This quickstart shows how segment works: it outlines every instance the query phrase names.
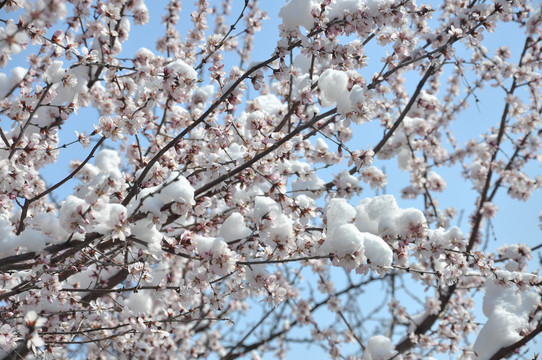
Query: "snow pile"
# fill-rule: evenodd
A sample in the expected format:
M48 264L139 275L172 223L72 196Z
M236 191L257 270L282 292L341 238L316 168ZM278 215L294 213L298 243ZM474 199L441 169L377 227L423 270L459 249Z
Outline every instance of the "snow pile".
M132 215L135 210L148 214L146 218L138 221L131 225L131 234L138 239L147 243L147 248L153 256L158 256L161 252L161 244L163 237L159 230L161 224L167 220L166 212L162 210L164 206L170 205L173 213L179 215L185 215L189 214L195 202L194 197L194 189L185 177L171 173L167 179L160 185L143 189L139 192L138 197L142 203L137 201L130 204L127 209L128 216ZM181 216L180 221L186 218Z
M262 111L271 115L277 115L282 111L286 110L287 106L278 99L275 95L271 94L265 94L267 95L262 95L254 99L254 100Z
M0 233L2 236L0 239L0 256L5 257L15 255L18 248L22 252L33 251L38 252L45 248L46 243L51 243L52 241L49 237L37 231L27 227L20 235L16 235L14 231L15 230L10 221L4 215L0 215Z
M391 358L396 355L397 351L395 350L394 346L389 338L381 335L377 335L370 338L369 340L362 359L365 360L386 360Z
M236 261L236 256L234 252L229 249L225 241L221 238L215 238L198 236L194 239L195 243L195 247L199 254L199 256L202 260L196 261L195 266L196 268L201 265L205 269L218 276L224 276L230 274L235 269ZM205 262L208 262L208 265L204 265Z
M121 165L122 161L117 151L106 149L102 149L97 155L94 164L101 172L109 177L122 178L121 172L119 169Z
M279 17L282 19L284 27L288 30L295 30L302 26L308 30L312 29L314 22L314 18L312 15L313 10L319 9L319 3L315 0L290 0L284 5L282 7L279 12Z
M427 230L426 220L423 214L420 210L412 208L400 209L395 199L392 195L385 195L372 198L363 199L356 208L356 219L355 223L358 229L363 232L368 232L384 238L393 239L400 237L404 239L419 238L423 238Z
M105 204L96 214L96 226L94 231L103 234L111 233L112 238L117 239L117 238L124 241L131 233L130 227L126 224L127 216L127 210L122 204Z
M167 69L172 71L176 73L180 77L188 79L192 81L196 81L197 79L197 72L189 65L183 61L179 59L178 59L173 62L167 65Z
M292 182L292 191L296 194L302 194L307 196L315 200L319 198L322 192L325 188L325 181L319 178L313 171L306 176L300 176Z
M327 238L320 248L323 253L334 254L333 264L337 266L341 266L349 270L356 268L360 273L367 269L358 268L366 262L372 268L380 272L383 270L388 270L391 265L393 259L393 255L390 248L383 239L373 234L366 232L361 232L354 223L356 216L356 210L343 199L336 198L329 201L326 207Z
M243 217L239 212L234 212L226 219L220 228L219 231L220 236L227 242L228 242L245 238L251 235L252 231L245 225Z
M489 318L480 332L473 347L478 359L489 359L499 350L516 342L522 338L520 332L528 327L528 323L529 315L536 310L540 303L540 297L534 292L521 292L515 287L505 287L497 285L494 279L488 279L486 282L486 293L484 297L483 312ZM502 271L498 271L498 275L511 275L512 273Z
M172 173L164 183L160 185L144 189L138 194L138 198L144 199L143 204L140 210L143 212L148 212L158 216L162 213L161 207L172 202L172 211L177 214L183 213L182 208L187 205L191 206L195 204L194 195L194 189L185 177ZM138 204L134 204L128 209L132 210Z
M49 67L48 67L43 76L43 80L48 84L55 84L61 81L62 79L65 75L66 71L62 67L64 62L60 61L53 61Z
M76 232L81 234L85 232L89 221L85 216L89 208L88 202L76 196L70 195L62 203L59 212L59 222L61 227L68 233Z
M124 190L126 186L124 176L120 169L122 161L117 151L105 149L100 151L97 155L93 165L87 163L82 170L77 176L82 180L82 184L78 185L74 194L77 197L84 200L88 204L94 204L99 200L106 203L110 201L109 194ZM78 165L76 162L72 166ZM85 211L89 208L86 206Z
M280 258L288 256L295 246L295 238L293 228L293 222L288 216L284 214L280 205L271 198L263 196L258 196L255 200L253 215L254 220L258 223L259 232L259 236L263 244L265 244Z
M273 214L281 213L281 206L272 199L268 197L262 196L258 196L255 200L254 208L253 212L253 216L255 219L259 219L265 216L269 216Z
M209 98L213 95L214 91L215 91L213 85L206 85L196 89L193 99L194 102L197 103L205 104Z
M348 170L344 170L337 174L334 181L335 185L336 183L338 193L343 194L343 193L348 194L352 194L354 193L359 194L363 188L360 186L360 182L358 178L350 174Z
M247 283L251 286L252 290L259 294L262 292L262 288L266 285L269 274L266 270L266 264L254 264L247 268L246 270Z
M349 115L348 118L358 124L365 122L370 120L370 116L374 110L374 104L367 97L366 89L356 84L349 88L350 77L348 73L343 71L332 69L328 69L323 72L318 81L318 85L320 90L320 99L323 107L329 107L336 104L338 113L342 115Z
M151 314L153 309L153 299L149 294L144 291L140 292L133 293L124 301L124 305L128 307L132 311L138 314Z
M328 69L323 72L319 79L318 83L321 93L321 102L323 107L329 107L336 104L338 113L343 114L349 112L352 107L349 96L350 95L347 89L348 81L348 76L346 72L332 69Z
M156 224L146 218L145 220L137 221L131 228L131 235L135 238L144 241L146 244L146 246L141 246L136 243L134 245L137 250L141 249L146 250L151 254L158 258L162 252L162 240L165 236L156 228Z
M367 257L367 261L369 265L374 265L380 267L389 267L392 263L393 259L393 255L392 251L382 238L379 237L370 233L362 233L364 236L364 240L365 256Z
M4 73L0 73L0 98L4 98L10 90L20 82L24 77L27 71L27 70L22 67L16 67L11 70L11 77L9 77Z
M315 209L317 208L316 204L313 199L305 195L301 194L295 197L295 201L296 205L300 211L299 216L300 223L303 225L307 225L315 215ZM296 214L294 212L294 217Z
M313 12L317 17L320 12L320 2L315 0L290 0L279 10L279 17L281 17L286 30L296 30L301 26L308 30L312 29L314 24L314 19ZM331 2L327 7L327 16L330 21L334 19L341 18L348 14L356 12L364 12L369 17L373 17L378 15L378 6L384 1L372 0L336 0Z
M364 258L364 237L360 231L351 223L347 223L334 227L328 228L328 237L322 247L323 250L333 254L339 258L339 265L341 265L340 259L343 258L346 260L355 260L354 257L359 257L360 260ZM359 261L354 264L358 265L362 262Z

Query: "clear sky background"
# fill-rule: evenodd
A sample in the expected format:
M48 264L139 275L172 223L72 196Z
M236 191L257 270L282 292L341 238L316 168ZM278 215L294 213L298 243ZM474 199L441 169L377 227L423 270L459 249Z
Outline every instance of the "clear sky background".
M525 243L533 247L542 242L542 233L539 227L538 215L542 208L542 192L538 191L526 202L508 198L505 189L500 189L495 201L499 208L498 216L492 221L493 230L489 242L489 249L494 249L506 243ZM475 107L473 98L469 99L471 106L457 118L455 127L457 140L462 143L497 124L504 106L502 91L487 88L477 93L479 104ZM461 223L453 222L452 225L459 225L466 235L469 230L468 218L474 209L474 204L477 194L473 189L472 184L461 177L461 170L459 166L451 168L440 168L435 170L447 181L447 190L434 196L442 209L452 206L465 211ZM122 57L129 58L142 46L154 51L156 39L164 33L165 26L160 21L167 1L146 1L150 14L150 23L144 26L132 26L129 40L123 44ZM268 12L269 19L263 22L262 31L256 35L252 61L262 61L272 55L279 35L277 26L281 23L278 13L284 1L262 0L259 5ZM376 161L374 165L380 167L385 166L388 177L387 193L395 195L400 207L415 207L423 209L422 201L404 200L400 198L400 189L408 185L409 175L398 170L396 159L386 161ZM497 46L507 45L512 49L513 59L518 59L521 51L522 42L517 40L521 35L521 31L513 24L500 24L494 34L484 33L484 43L492 53ZM82 158L88 151L84 151L78 143L67 149L61 149L58 162L47 167L43 173L45 178L49 184L54 184L69 174L69 161ZM90 133L93 129L93 124L98 123L98 114L92 110L81 110L77 116L73 115L66 123L60 133L60 145L75 140L75 130ZM381 136L381 130L377 124L365 124L354 129L354 140L347 144L351 150L375 146ZM365 73L370 75L382 66L380 60L385 54L385 50L371 44L366 50L365 55L369 57L370 68ZM179 27L182 38L192 25L189 16L193 8L192 1L184 1ZM289 358L325 357L318 348L312 348L309 352L304 345L298 345ZM60 201L71 193L76 181L71 181L54 193L56 200ZM237 18L244 1L235 0L229 19L231 24ZM29 52L24 52L8 65L7 70L15 66L27 66L24 57ZM375 192L366 184L361 196L352 200L351 204L356 205L360 198L375 196ZM542 174L542 165L532 162L528 167L530 175ZM409 88L411 94L420 79L417 75L411 77ZM484 322L485 318L481 312L481 301L478 301L479 322ZM226 64L226 73L230 65L238 65L238 58ZM530 349L542 351L541 345L532 345ZM325 321L334 321L334 315L327 315ZM3 117L1 127L9 126ZM211 31L215 25L210 22L209 26ZM246 93L255 97L255 91ZM238 28L243 30L243 22ZM447 86L443 78L443 86Z

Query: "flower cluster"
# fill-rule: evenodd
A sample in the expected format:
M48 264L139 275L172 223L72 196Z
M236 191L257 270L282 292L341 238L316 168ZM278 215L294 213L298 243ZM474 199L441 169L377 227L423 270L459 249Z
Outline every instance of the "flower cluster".
M466 359L511 357L541 331L540 275L535 268L541 249L533 206L542 184L534 164L542 159L540 101L542 90L542 9L532 1L446 1L430 6L402 0L289 0L282 4L271 1L196 0L193 5L171 0L161 5L140 0L0 0L0 140L0 354L9 358L148 358L237 358L288 357L287 351L301 342L316 345L333 359L410 359L456 355ZM495 47L491 33L506 31L523 40ZM275 40L261 37L269 15L279 22ZM522 223L503 214L511 207L520 215ZM150 45L142 31L156 37ZM475 115L467 109L474 104L480 110Z

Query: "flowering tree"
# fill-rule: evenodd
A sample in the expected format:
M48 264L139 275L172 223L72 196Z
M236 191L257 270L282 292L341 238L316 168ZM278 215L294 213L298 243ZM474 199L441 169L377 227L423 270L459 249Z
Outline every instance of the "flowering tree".
M530 260L542 246L517 243L518 239L507 239L494 249L484 244L484 227L497 212L497 193L525 201L542 183L528 171L533 162L541 160L542 17L540 3L523 0L466 1L447 0L433 6L419 5L413 0L289 0L280 10L280 39L267 58L251 57L254 39L266 17L256 0L215 4L197 0L186 37L178 31L183 14L179 0L168 1L163 16L165 32L157 38L155 51L141 48L131 56L123 47L133 26L145 25L150 17L143 0L0 0L0 64L8 73L0 73L0 318L0 350L5 359L77 357L98 358L235 358L285 355L294 343L312 343L333 358L368 359L428 358L442 352L467 359L496 359L520 352L542 331L541 279ZM456 140L454 124L487 87L492 87L501 116L484 133L472 133L466 143ZM461 230L452 225L457 209L438 206L437 194L446 190L446 181L437 173L446 168L460 172L467 188L474 188L468 224ZM484 46L484 33L492 32L503 23L513 24L523 36L519 55L504 46L491 51ZM411 179L399 194L375 196L361 186L382 189L388 180L383 165L395 165ZM48 185L42 170L69 150L81 155L62 180ZM96 114L92 132L66 132L62 127L81 120L83 112ZM412 199L418 208L400 208L398 198ZM25 67L14 67L23 53L28 61ZM475 304L483 302L483 315L475 313ZM376 127L369 139L362 137L370 126Z

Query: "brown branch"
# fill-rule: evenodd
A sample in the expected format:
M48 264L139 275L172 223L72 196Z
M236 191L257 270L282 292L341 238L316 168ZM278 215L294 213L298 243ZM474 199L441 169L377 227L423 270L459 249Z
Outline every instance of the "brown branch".
M23 206L21 216L19 222L19 226L17 230L17 235L21 233L25 228L24 219L26 218L28 210L30 204L45 196L61 186L68 181L74 177L90 160L94 155L94 154L104 141L107 138L102 137L93 148L89 154L83 162L73 171L65 178L48 189L28 200L26 198Z
M237 25L244 15L244 13L249 4L249 0L245 0L244 6L239 16L235 22L235 23L231 25L229 30L224 36L218 45L216 45L212 52L211 52L201 60L200 64L194 68L196 71L202 68L202 67L212 55L222 47L233 30L235 30Z
M218 108L243 81L249 78L251 74L262 68L266 67L280 57L278 53L266 60L257 64L248 70L231 85L218 100L213 103L202 115L160 150L148 163L129 191L125 199L123 200L122 205L126 206L137 193L139 187L155 163L168 151L172 148L191 131L205 120L214 110ZM299 40L289 45L286 50L289 51L301 45L303 41ZM321 29L315 29L308 34L307 37L311 37L324 31L325 29L319 28ZM336 23L333 20L329 25Z
M531 340L535 338L538 334L542 332L542 322L539 322L537 327L530 333L519 340L513 344L506 347L502 348L493 355L489 360L497 360L506 358L515 352L516 349L518 349L526 344Z
M433 325L444 311L447 305L456 289L456 284L450 286L447 290L440 293L439 300L441 304L440 310L438 314L430 314L418 325L414 331L415 335L423 334L431 329ZM410 338L408 333L403 340L397 345L395 347L399 354L403 353L410 349L414 344Z
M505 105L501 118L499 130L495 145L495 149L489 161L487 174L485 183L480 195L478 206L475 214L474 223L466 249L468 253L474 246L478 237L478 232L483 218L482 209L485 203L488 199L487 198L491 183L493 172L493 164L497 157L502 139L506 128L509 109L510 109L510 104L508 101ZM518 64L521 65L524 56L528 47L529 40L529 36L525 41L524 47ZM516 78L514 79L509 91L506 93L509 95L513 94L517 86Z
M264 322L267 317L273 313L276 308L274 307L266 313L258 322L258 323L253 326L237 344L233 347L230 350L226 355L221 358L224 360L228 360L233 359L238 356L240 355L238 354L234 354L235 349L239 348L248 337Z
M103 289L110 289L123 282L129 274L128 270L122 268L120 271L107 280L107 288ZM90 293L80 300L84 304L88 304L92 301L97 299L105 294L97 290L101 289L94 289L95 291Z
M360 338L359 338L350 324L347 320L343 313L339 309L338 313L341 318L348 328L350 332L354 338L358 343L362 349L363 350L365 350L365 347L362 342Z
M298 324L297 320L294 320L290 325L288 329L285 329L272 333L264 339L258 341L251 344L242 346L242 351L234 354L233 353L227 358L223 358L223 360L231 360L241 356L251 351L256 349L265 344L270 342L276 338L283 335L288 332L292 328ZM352 284L346 288L340 291L336 292L331 296L329 296L325 299L315 304L310 310L311 314L312 313L322 306L328 303L331 298L340 296L349 292L352 290L360 287L370 283L376 280L381 280L381 277L373 277L356 284Z
M317 116L305 124L296 128L282 139L276 142L270 147L256 155L250 160L227 173L212 181L195 190L195 197L203 196L205 192L211 189L215 186L230 178L249 167L274 151L283 144L294 137L302 131L314 125L318 121L336 113L337 108L335 108Z
M390 129L377 145L373 149L375 155L379 152L389 139L394 133L402 122L414 104L417 98L424 86L426 82L429 78L442 64L441 63L438 67L433 64L432 63L423 76L406 106L401 113L399 117Z
M334 256L335 255L332 254L328 255L324 255L310 256L297 258L293 258L274 260L264 260L244 261L240 261L236 262L236 264L241 265L246 265L269 264L286 263L290 262L303 261L319 259L330 259L334 257Z
M21 130L18 136L12 145L12 149L9 154L7 159L11 159L15 153L16 149L17 151L17 146L19 142L22 138L27 128L31 122L37 111L41 106L41 105L48 93L53 84L47 84L47 86L43 89L43 93L40 98L37 105L35 107L31 112L27 120L21 129Z
M75 341L51 341L44 339L45 344L55 344L59 345L61 344L65 345L70 344L80 344L95 343L112 339L116 338L123 335L136 332L136 331L132 329L117 334L113 334L104 338L94 339Z

